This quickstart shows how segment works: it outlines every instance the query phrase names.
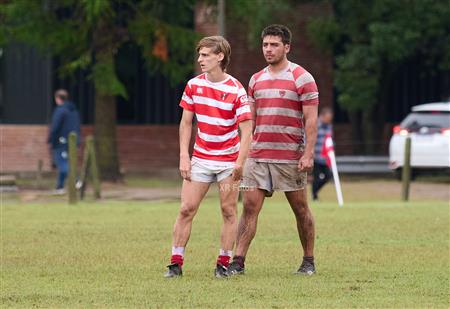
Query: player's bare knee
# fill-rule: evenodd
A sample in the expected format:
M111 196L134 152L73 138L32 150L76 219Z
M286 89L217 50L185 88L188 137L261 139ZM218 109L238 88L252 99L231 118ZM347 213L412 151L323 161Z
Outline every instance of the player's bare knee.
M190 219L194 217L196 210L196 209L195 205L187 203L183 203L181 208L179 214L182 219Z
M249 218L257 217L259 212L258 209L258 204L255 202L251 200L246 200L244 201L243 210L243 216L246 217L251 217Z
M237 221L237 214L233 213L235 212L226 211L222 211L222 215L224 222L231 223L233 223Z
M224 221L229 222L233 222L237 220L237 205L234 203L230 203L232 204L226 204L221 206L222 218L223 216Z
M304 217L304 216L308 215L310 211L306 200L298 200L292 208L296 216Z

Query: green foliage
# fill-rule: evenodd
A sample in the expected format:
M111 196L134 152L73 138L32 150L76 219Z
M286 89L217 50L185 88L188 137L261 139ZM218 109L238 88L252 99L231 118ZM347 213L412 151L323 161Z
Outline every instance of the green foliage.
M268 25L274 23L282 23L288 26L292 26L289 21L294 21L295 19L289 17L294 17L292 8L297 5L299 1L287 0L270 1L266 0L254 0L250 1L246 0L234 0L232 1L226 1L227 16L232 23L236 23L240 29L246 29L247 33L247 38L251 47L259 46L261 40L260 36L262 30Z
M81 0L80 2L85 12L86 18L86 22L89 24L94 24L100 19L102 15L110 15L110 16L114 15L114 13L109 0Z
M131 42L139 45L150 72L163 72L174 84L185 78L193 68L192 54L198 35L193 31L191 22L195 0L171 0L167 1L147 0L134 1L118 0L68 0L58 1L36 0L20 0L0 4L0 44L6 44L11 41L22 42L38 48L44 53L48 53L58 56L63 61L59 72L64 75L71 74L80 69L91 70L91 76L97 90L105 94L127 97L126 89L117 76L114 60L114 54L123 44ZM161 51L155 52L155 44L161 44Z
M193 14L193 9L196 1L191 0L178 1L172 0L164 2L164 6L161 1L142 1L136 8L136 14L134 18L129 21L129 32L131 37L141 48L147 67L150 72L161 72L167 76L171 77L171 82L176 83L185 78L193 69L193 65L194 61L193 54L196 42L200 36L190 28L190 19L189 14ZM154 49L159 40L162 46L167 48L167 59L154 53Z
M309 24L308 28L310 36L318 46L333 53L336 57L335 84L340 93L339 102L346 110L364 110L378 103L382 94L383 83L389 82L389 75L394 72L398 65L414 57L420 56L429 66L431 70L441 70L450 69L450 1L446 0L439 1L427 0L416 1L400 0L373 0L369 1L349 0L342 1L330 0L335 12L335 16L312 20Z
M341 29L335 18L327 17L323 17L321 18L311 19L308 24L307 32L310 37L314 39L314 43L320 48L328 52L332 51L339 41L341 36Z
M93 65L92 73L90 77L95 81L96 89L100 93L110 95L119 95L127 99L127 94L126 90L124 86L118 79L115 73L115 66L112 60L106 61L98 62Z

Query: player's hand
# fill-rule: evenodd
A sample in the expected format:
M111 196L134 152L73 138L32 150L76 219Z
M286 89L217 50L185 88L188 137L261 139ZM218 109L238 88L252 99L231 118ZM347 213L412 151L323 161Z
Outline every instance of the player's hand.
M314 164L314 160L312 155L310 155L304 154L299 161L298 166L298 171L301 172L305 172L309 173L312 172Z
M242 175L243 167L241 165L237 165L237 163L234 167L232 174L232 177L233 181L239 181L241 179Z
M179 168L180 172L182 178L188 181L192 180L191 179L191 162L189 156L180 156L180 164Z

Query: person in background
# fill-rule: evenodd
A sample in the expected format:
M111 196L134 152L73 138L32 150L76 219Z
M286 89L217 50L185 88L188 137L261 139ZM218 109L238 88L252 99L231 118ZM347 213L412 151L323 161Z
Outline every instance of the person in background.
M70 132L75 132L78 138L77 143L79 145L80 137L80 117L75 105L70 101L68 92L64 89L58 89L54 95L54 99L57 106L53 113L47 143L49 144L53 160L58 170L55 194L64 194L65 192L64 186L68 171L68 137Z
M332 136L332 132L333 110L327 107L325 107L320 110L318 122L318 128L317 141L315 147L315 154L313 176L312 190L313 200L318 200L318 193L323 186L328 182L332 175L330 170L326 162L326 158L323 156L323 151L326 136L328 135Z

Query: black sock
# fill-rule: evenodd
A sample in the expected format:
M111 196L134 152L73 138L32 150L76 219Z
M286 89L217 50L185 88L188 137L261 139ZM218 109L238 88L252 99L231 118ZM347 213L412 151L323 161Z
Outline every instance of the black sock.
M303 259L303 261L309 262L310 264L314 264L314 256L309 256L311 257L304 256Z
M233 262L237 263L240 267L244 268L245 257L243 256L234 256L233 258Z

